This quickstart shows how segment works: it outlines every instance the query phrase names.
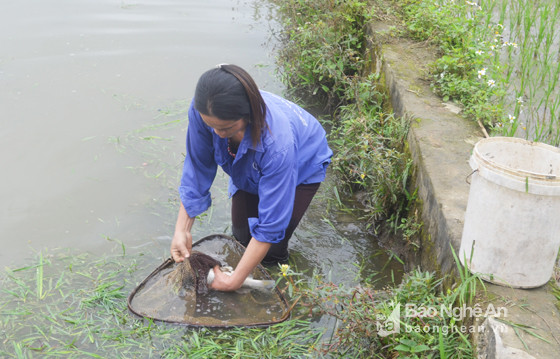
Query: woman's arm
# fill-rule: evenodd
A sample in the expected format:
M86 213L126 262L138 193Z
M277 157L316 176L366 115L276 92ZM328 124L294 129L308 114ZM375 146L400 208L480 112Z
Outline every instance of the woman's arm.
M171 246L171 254L175 262L181 262L190 255L192 247L192 239L191 230L196 216L206 211L211 204L211 198L209 190L216 174L217 165L214 159L213 141L212 132L203 122L200 116L191 103L188 114L189 121L186 139L186 152L179 191L179 195L181 202Z
M215 177L217 169L217 164L214 158L214 151L212 130L204 124L199 113L191 106L188 113L189 120L186 141L186 148L185 157L179 190L179 194L182 205L188 214L193 218L206 211L211 206L211 200L210 189Z
M233 291L239 289L247 277L266 255L272 243L261 242L252 237L240 261L231 276L222 273L218 267L214 267L215 278L211 285L211 288L222 291Z
M192 236L191 231L195 218L189 216L181 202L180 207L178 215L174 234L171 245L171 253L173 258L175 262L182 262L185 258L189 257L192 249Z

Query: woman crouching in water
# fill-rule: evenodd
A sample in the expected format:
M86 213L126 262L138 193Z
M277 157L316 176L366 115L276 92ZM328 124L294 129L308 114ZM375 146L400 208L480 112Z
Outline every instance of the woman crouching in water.
M171 246L171 253L174 260L180 262L190 255L192 244L191 231L195 217L207 210L211 204L210 188L215 177L218 165L230 176L228 192L232 199L232 231L235 238L247 248L231 276L222 273L218 268L214 268L215 278L211 285L214 290L231 291L238 289L258 264L283 263L288 260L288 242L326 175L326 170L331 160L332 152L327 143L325 130L314 117L292 102L270 93L260 90L247 72L236 65L220 65L202 74L197 84L194 98L188 112L189 123L186 139L186 156L179 190L181 203Z

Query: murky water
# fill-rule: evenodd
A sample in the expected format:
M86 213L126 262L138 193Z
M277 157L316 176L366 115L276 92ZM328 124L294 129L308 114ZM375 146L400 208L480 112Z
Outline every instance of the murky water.
M0 131L0 158L2 176L0 190L0 266L24 264L43 248L69 247L100 254L122 242L128 251L149 251L155 268L168 254L178 204L177 189L183 157L187 109L198 75L218 63L236 63L249 71L262 89L281 94L283 88L274 76L273 10L266 2L233 0L205 1L44 0L39 2L24 0L2 5L0 24L0 108L3 116ZM401 270L400 265L387 265L387 255L380 255L374 239L362 229L358 221L327 213L325 203L332 194L332 184L325 184L291 241L291 255L298 268L321 273L339 282L357 282L360 266L375 272L383 267L387 277ZM220 172L212 190L214 207L195 224L193 235L197 239L213 233L229 233L230 218L225 175Z
M0 158L2 176L0 190L0 267L15 262L23 262L43 247L75 247L87 250L105 250L108 237L131 245L168 235L171 231L167 201L175 196L177 167L181 161L186 123L184 110L193 93L196 80L201 73L219 62L236 63L248 69L263 88L277 92L281 87L274 78L268 42L270 35L269 8L259 2L228 0L213 1L95 0L25 0L3 3L0 13L0 107L2 115L0 131ZM170 121L180 121L163 126L159 125Z

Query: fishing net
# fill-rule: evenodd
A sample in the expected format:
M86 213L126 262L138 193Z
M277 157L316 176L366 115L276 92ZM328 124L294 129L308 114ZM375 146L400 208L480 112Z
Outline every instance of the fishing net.
M209 271L215 267L216 265L221 266L220 262L209 256L201 252L193 251L190 257L185 259L184 261L175 266L175 268L168 276L166 280L168 285L171 285L177 293L182 288L194 288L197 295L209 293L207 280Z
M158 267L131 292L128 299L128 306L131 312L139 316L161 322L174 323L189 326L222 328L244 326L265 326L285 321L289 316L289 309L286 301L281 292L274 286L274 282L264 267L257 265L246 282L251 284L233 292L221 292L210 289L207 282L208 276L214 266L219 265L224 268L235 268L244 252L244 247L231 237L223 235L213 235L203 238L195 243L190 258L180 263L175 263L171 257Z

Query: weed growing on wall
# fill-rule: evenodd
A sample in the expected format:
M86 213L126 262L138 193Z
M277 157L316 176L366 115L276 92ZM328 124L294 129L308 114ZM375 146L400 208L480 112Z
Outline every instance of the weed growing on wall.
M347 186L346 191L353 194L363 204L362 212L365 219L371 223L379 222L396 213L403 215L400 211L407 208L409 198L406 197L406 189L408 182L408 176L412 163L403 150L409 125L407 118L397 118L383 109L383 104L387 101L386 96L380 89L376 74L371 74L356 84L362 97L357 96L354 103L339 108L339 125L333 129L331 136L331 143L336 149L336 155L333 161L333 167L338 175Z

